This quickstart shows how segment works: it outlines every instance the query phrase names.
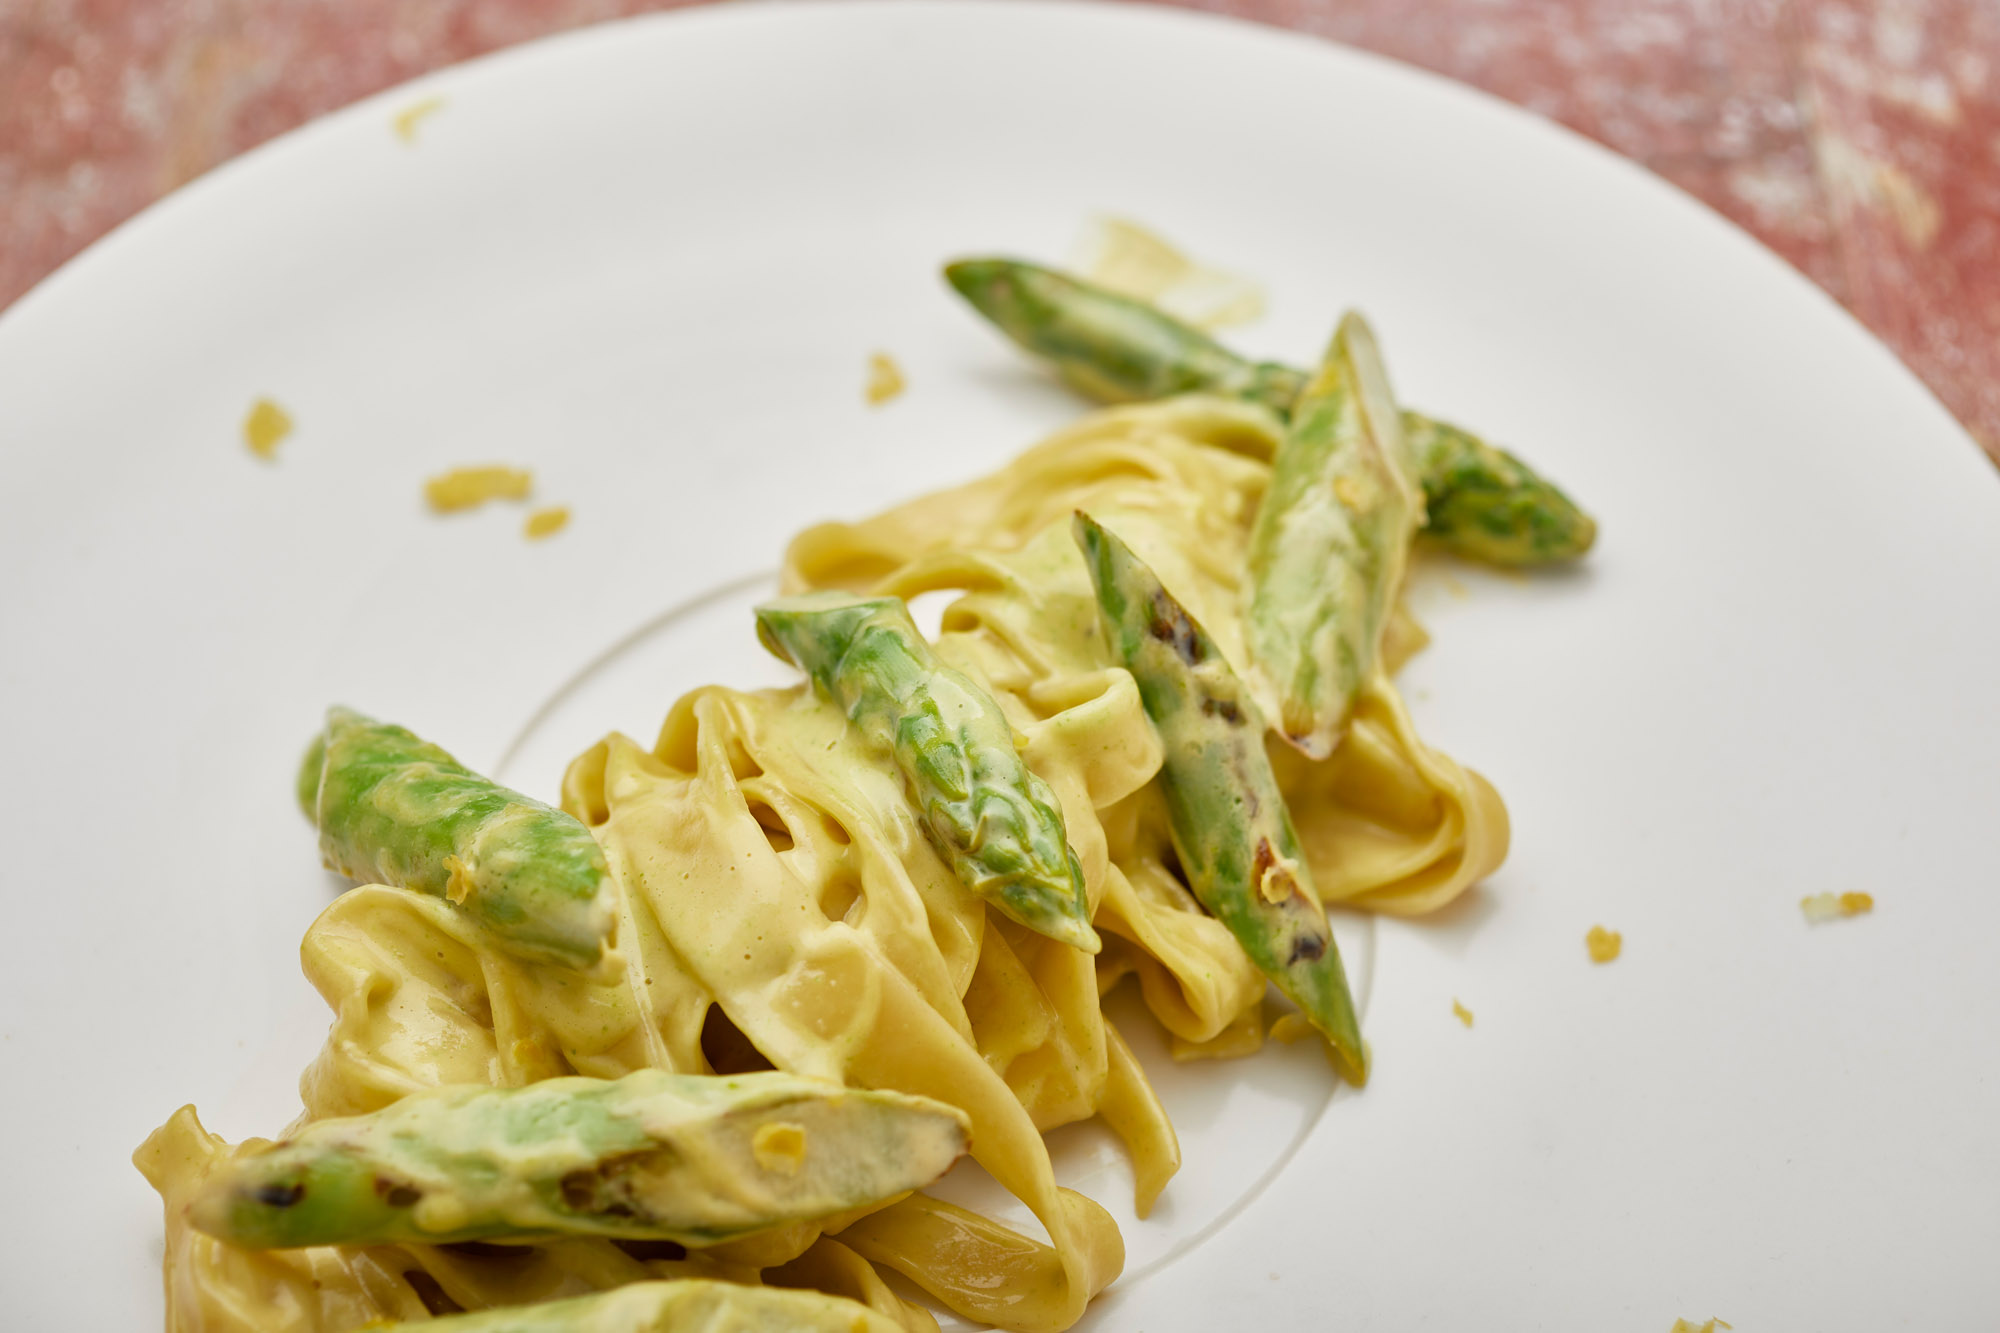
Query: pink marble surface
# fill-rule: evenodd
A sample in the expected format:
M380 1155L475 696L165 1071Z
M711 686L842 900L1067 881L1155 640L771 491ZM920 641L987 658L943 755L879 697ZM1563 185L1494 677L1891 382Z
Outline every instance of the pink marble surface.
M1989 0L1182 0L1191 6L1311 33L1431 68L1569 125L1658 172L1741 224L1843 302L1892 346L2000 460L2000 7ZM677 4L670 0L0 0L0 308L91 241L162 194L265 139L352 100L441 65L577 25Z

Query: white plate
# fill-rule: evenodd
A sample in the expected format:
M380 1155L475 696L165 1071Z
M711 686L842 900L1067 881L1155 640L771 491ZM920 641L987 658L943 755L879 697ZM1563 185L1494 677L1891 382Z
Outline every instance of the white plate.
M288 795L297 749L330 699L411 721L476 764L495 764L551 700L512 777L549 793L557 755L613 724L649 737L682 677L629 696L561 689L663 611L770 566L790 531L985 471L1077 408L960 309L934 276L947 254L996 248L1059 258L1089 213L1128 213L1269 284L1273 317L1240 340L1256 351L1306 357L1345 302L1372 313L1406 398L1515 442L1598 512L1603 545L1579 575L1418 590L1437 642L1405 678L1427 736L1496 779L1516 816L1513 860L1442 921L1379 926L1369 1027L1378 1079L1319 1115L1306 1071L1289 1095L1224 1083L1224 1114L1186 1124L1185 1198L1133 1251L1169 1258L1100 1302L1098 1328L1640 1328L1720 1314L1741 1329L1969 1326L2000 1304L2000 1080L1990 1072L2000 995L1992 833L2000 764L2000 486L1970 442L1890 355L1772 255L1646 174L1530 117L1424 75L1312 41L1168 12L1020 5L735 7L599 28L451 70L312 125L214 174L110 237L0 318L6 967L0 974L0 1276L11 1326L156 1328L158 1205L125 1156L176 1104L196 1099L231 1136L275 1127L325 1020L295 967L298 936L331 892ZM486 457L533 464L545 498L575 504L571 531L530 546L512 510L435 520L417 495L427 472ZM246 455L237 428L256 395L281 401L300 423L274 466ZM1261 1186L1242 1155L1275 1114L1314 1127ZM913 388L881 411L860 404L864 356L881 347L903 360ZM1872 917L1809 930L1797 900L1826 889L1874 892ZM390 131L394 112L431 94L446 100L408 147ZM1625 957L1594 969L1581 938L1598 921L1625 932ZM701 651L653 637L640 646L699 673Z

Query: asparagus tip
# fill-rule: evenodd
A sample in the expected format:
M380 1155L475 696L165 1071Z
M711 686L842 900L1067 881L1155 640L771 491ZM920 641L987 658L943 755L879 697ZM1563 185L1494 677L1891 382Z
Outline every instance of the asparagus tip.
M1102 940L1091 924L1085 921L1065 919L1041 929L1053 939L1088 954L1095 955L1101 952Z
M1572 558L1579 557L1593 549L1598 529L1594 518L1578 510L1573 534L1573 549L1570 553Z
M318 800L324 764L325 748L325 735L323 731L313 737L302 759L295 783L295 793L299 805L308 820L318 825Z
M1356 1089L1365 1088L1369 1078L1372 1062L1372 1052L1368 1044L1356 1035L1352 1049L1344 1049L1342 1044L1336 1043L1330 1045L1339 1078Z
M965 300L989 319L997 318L997 313L1013 293L1020 267L1016 262L999 257L973 257L952 261L944 266L943 275L950 286Z

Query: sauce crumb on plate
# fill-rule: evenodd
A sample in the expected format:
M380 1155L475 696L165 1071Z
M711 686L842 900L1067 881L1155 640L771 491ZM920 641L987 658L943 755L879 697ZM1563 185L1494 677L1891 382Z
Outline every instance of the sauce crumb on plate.
M426 499L434 512L445 513L476 507L494 499L525 500L532 490L532 473L527 470L495 465L456 468L427 480L425 484Z
M1197 263L1160 235L1137 222L1115 217L1093 218L1079 246L1079 271L1091 280L1118 293L1148 303L1193 326L1209 331L1257 321L1264 314L1265 300L1261 287L1251 280Z
M393 118L392 125L397 136L406 144L415 144L421 123L444 107L444 99L437 97L430 97L414 103L397 113Z
M1873 896L1865 892L1825 892L1800 899L1801 910L1809 923L1818 924L1872 912L1874 905Z
M879 406L901 395L907 387L907 381L897 362L886 353L878 352L870 355L865 393L869 404Z
M294 421L283 408L268 398L260 398L255 401L243 424L243 433L247 448L261 459L275 460L277 447L293 431Z
M571 512L568 506L558 506L540 507L529 514L524 523L524 536L531 540L542 540L559 532L567 526Z

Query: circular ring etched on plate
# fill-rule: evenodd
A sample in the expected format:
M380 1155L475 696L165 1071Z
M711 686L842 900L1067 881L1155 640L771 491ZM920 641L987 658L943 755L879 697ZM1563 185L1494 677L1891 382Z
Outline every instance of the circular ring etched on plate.
M1339 1085L1317 1041L1269 1042L1257 1054L1237 1059L1174 1061L1166 1034L1146 1011L1130 981L1109 996L1105 1009L1136 1053L1178 1132L1183 1164L1144 1221L1135 1215L1133 1171L1115 1134L1098 1119L1058 1128L1046 1135L1057 1182L1104 1205L1117 1221L1126 1245L1125 1286L1188 1252L1250 1205L1293 1156ZM718 586L653 617L583 666L528 721L494 767L497 780L543 799L553 799L564 768L574 756L614 729L649 743L673 702L689 689L720 681L743 689L792 684L798 674L763 651L753 630L752 607L773 592L772 576L761 573ZM1045 1234L1027 1211L968 1158L930 1191L1041 1239ZM1376 938L1371 917L1336 911L1333 924L1359 1007L1365 1016L1372 980ZM941 606L913 606L919 624L932 631Z

